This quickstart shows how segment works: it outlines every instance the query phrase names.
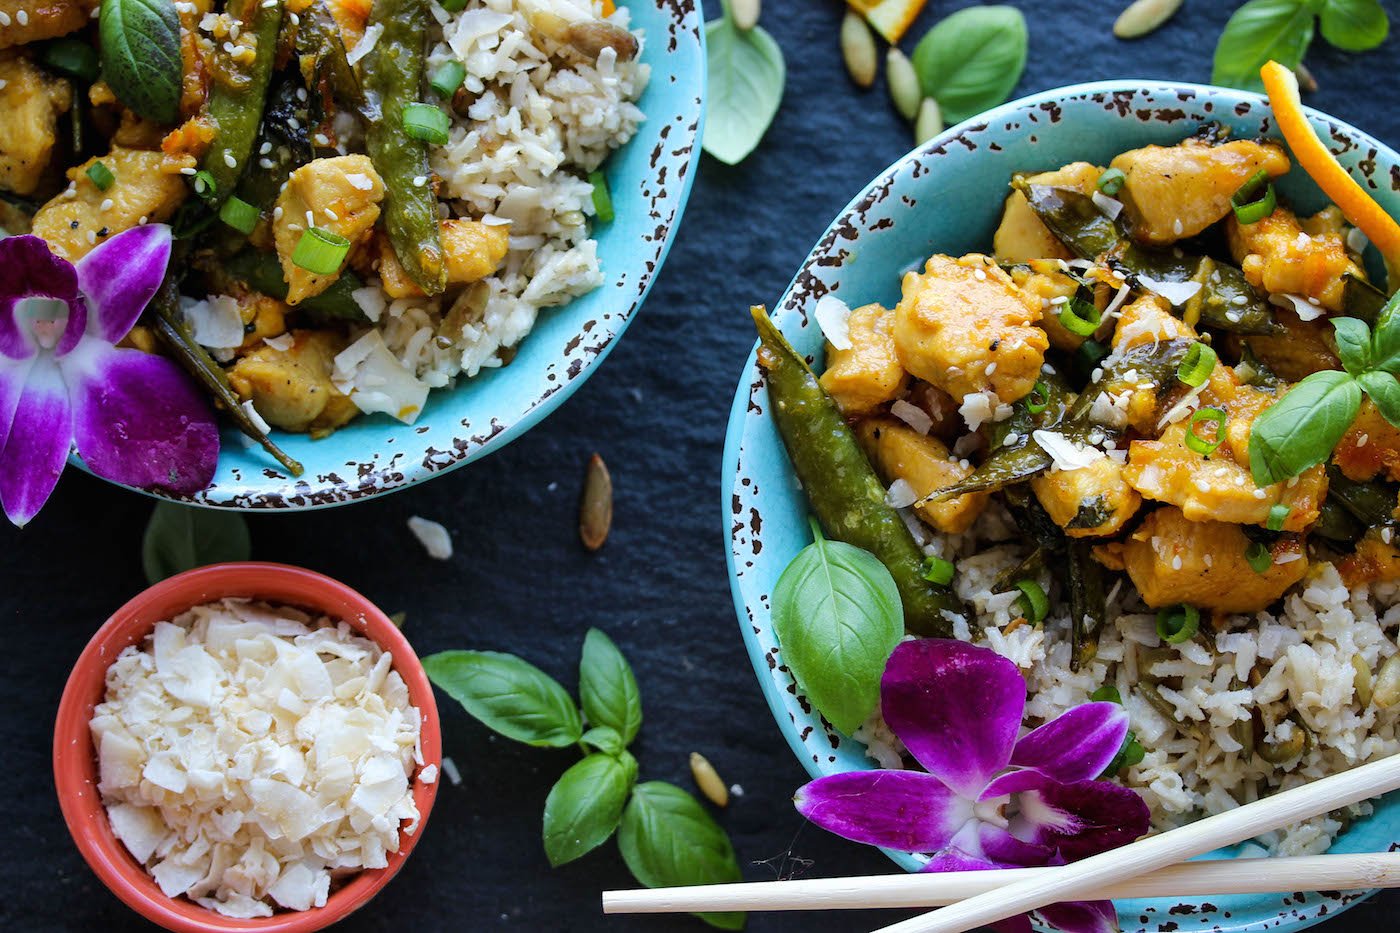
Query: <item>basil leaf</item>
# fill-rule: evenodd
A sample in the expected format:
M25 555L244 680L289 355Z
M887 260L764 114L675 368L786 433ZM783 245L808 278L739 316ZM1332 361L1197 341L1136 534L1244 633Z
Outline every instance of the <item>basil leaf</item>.
M1282 398L1256 417L1252 424L1249 445L1250 468L1256 485L1265 486L1292 477L1321 462L1332 452L1357 415L1362 395L1361 388L1355 379L1346 373L1330 370L1311 374L1293 387Z
M937 101L947 124L958 123L1004 102L1018 83L1027 59L1028 34L1025 19L1020 11L1010 6L977 6L955 12L936 24L916 45L912 59L924 93Z
M1386 39L1389 29L1389 17L1378 0L1327 0L1320 16L1321 33L1327 42L1340 49L1352 52L1363 52L1375 48Z
M1387 300L1376 319L1372 344L1371 367L1400 375L1400 291Z
M1211 83L1262 92L1261 67L1273 58L1292 70L1297 68L1313 39L1315 12L1309 4L1300 0L1249 0L1232 15L1219 39L1215 50Z
M549 792L543 813L543 841L545 850L552 867L557 867L580 857L605 842L619 825L627 797L637 776L637 763L630 754L622 761L605 754L592 754L570 767Z
M1332 319L1339 356L1346 371L1355 376L1371 368L1371 335L1369 327L1359 319L1344 317Z
M583 711L590 725L609 727L619 735L624 746L632 744L642 724L642 713L639 689L633 672L625 658L607 635L596 629L590 629L586 635L580 665L580 697Z
M1369 371L1357 378L1361 386L1384 418L1393 425L1400 427L1400 381L1391 373L1380 371Z
M597 751L615 757L620 757L626 753L626 746L621 737L614 729L604 726L598 726L590 729L582 735L581 742L591 747Z
M539 747L564 747L578 743L582 734L581 717L575 704L560 684L535 666L513 655L487 651L451 650L423 658L423 665L431 681L463 706L469 714L497 733L513 740Z
M734 882L742 877L733 848L726 834L694 797L674 785L663 782L648 782L637 786L623 815L618 834L619 849L630 871L641 884L651 888ZM742 912L696 914L702 920L719 929L741 930L746 919Z
M799 553L783 572L774 586L772 619L783 659L805 695L836 728L848 735L858 728L878 705L880 680L888 659L903 634L903 611L898 589L888 570L872 553L842 542L828 541L817 535L815 542Z
M142 552L143 569L148 582L153 584L174 575L196 567L222 562L247 560L251 555L250 535L243 516L235 512L200 508L164 501L156 504L144 532Z
M708 85L705 124L701 147L715 158L730 165L738 164L756 148L775 116L781 101L785 82L785 66L781 50L771 36L759 26L740 31L734 24L726 11L725 17L706 23Z
M100 56L103 78L120 100L139 115L161 123L173 123L177 116L183 73L179 19L172 0L102 0L100 5L99 32Z

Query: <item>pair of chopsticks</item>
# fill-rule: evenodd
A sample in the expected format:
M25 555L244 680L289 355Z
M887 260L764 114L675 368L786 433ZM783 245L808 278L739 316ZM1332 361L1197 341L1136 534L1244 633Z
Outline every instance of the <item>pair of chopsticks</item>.
M1122 897L1216 895L1303 890L1347 890L1400 886L1400 853L1187 862L1196 856L1400 788L1400 753L1289 790L1062 867L918 875L882 876L604 892L604 913L641 913L832 909L949 906L884 928L875 933L959 933L1057 902Z

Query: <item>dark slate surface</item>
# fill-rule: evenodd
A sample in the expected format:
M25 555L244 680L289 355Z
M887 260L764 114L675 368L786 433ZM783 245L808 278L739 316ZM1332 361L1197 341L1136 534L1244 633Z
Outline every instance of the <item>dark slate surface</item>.
M841 7L833 0L770 0L763 20L788 57L789 81L783 108L761 149L738 169L705 158L678 241L644 312L606 364L554 417L494 457L407 492L329 512L251 518L256 557L304 565L344 579L391 611L407 611L406 631L421 653L471 646L518 652L574 687L578 646L590 624L610 631L638 669L647 721L638 750L642 777L689 783L687 755L702 750L743 793L722 816L752 879L771 878L787 853L809 860L808 876L890 871L880 854L803 827L788 799L805 777L767 714L736 628L725 571L719 468L723 434L738 371L752 340L746 304L776 301L802 258L840 206L910 145L909 132L878 90L858 94L843 73L836 38ZM0 527L0 617L11 636L0 672L0 827L6 883L0 914L8 930L133 930L149 928L105 890L82 862L64 829L51 785L50 740L55 706L71 663L102 618L142 587L138 541L151 504L70 470L48 508L23 534ZM466 775L462 786L444 785L418 853L375 903L339 927L346 930L700 931L696 920L602 918L597 892L631 883L613 844L564 869L550 871L538 841L541 804L553 780L573 759L572 753L527 749L495 738L444 701L445 748ZM1206 81L1211 47L1233 3L1191 2L1168 27L1131 45L1111 38L1107 0L1061 0L1031 5L1031 60L1017 92L1026 93L1079 81L1126 76ZM1400 40L1366 56L1340 55L1319 43L1309 61L1322 86L1311 103L1400 146L1400 117L1382 80L1400 65ZM617 491L615 531L601 554L587 555L576 541L576 502L585 459L597 449L609 462ZM751 931L867 930L875 916L769 916L752 918ZM404 525L416 513L442 521L453 531L457 555L447 564L427 561ZM1331 921L1336 933L1395 923L1400 896L1384 896ZM934 2L911 35L959 5Z

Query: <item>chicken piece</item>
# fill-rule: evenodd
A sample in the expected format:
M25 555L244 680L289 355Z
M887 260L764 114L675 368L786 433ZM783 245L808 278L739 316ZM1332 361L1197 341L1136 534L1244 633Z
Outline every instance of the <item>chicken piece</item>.
M35 65L27 55L8 51L0 53L0 124L5 128L0 137L0 188L21 195L30 195L37 189L48 166L57 138L57 117L72 107L72 87L70 83L53 79Z
M1270 215L1253 224L1240 224L1232 214L1226 227L1231 254L1251 284L1271 294L1290 294L1312 299L1330 311L1342 311L1345 286L1343 275L1349 273L1364 280L1365 274L1348 250L1342 230L1344 219L1339 209L1332 206L1301 222L1289 208L1278 205Z
M1400 429L1390 424L1381 414L1369 397L1363 399L1357 416L1333 453L1333 460L1347 478L1356 481L1368 481L1382 475L1389 480L1400 480Z
M1124 304L1120 309L1118 319L1111 342L1112 349L1120 354L1133 347L1181 338L1196 339L1198 335L1192 326L1172 314L1168 302L1154 293L1144 292L1136 300Z
M1011 191L1004 204L1002 219L993 239L994 255L1003 262L1020 262L1038 259L1073 259L1074 255L1040 220L1021 191ZM1083 162L1075 162L1055 171L1040 173L1027 179L1031 184L1073 188L1087 195L1092 193L1103 170L1096 166Z
M1141 497L1124 478L1124 465L1111 458L1102 458L1076 470L1053 470L1039 475L1031 480L1031 488L1048 515L1071 537L1101 537L1117 533L1141 506Z
M1182 603L1221 613L1246 613L1264 610L1307 573L1308 563L1301 535L1281 534L1272 547L1273 564L1262 575L1252 568L1244 556L1252 543L1237 524L1219 521L1190 521L1177 508L1161 507L1147 516L1137 530L1121 544L1121 563L1146 604L1155 609Z
M286 301L292 306L321 293L339 278L340 268L331 274L317 275L295 264L291 258L309 224L342 237L354 246L369 235L380 214L379 205L385 194L383 182L367 156L357 154L316 159L292 172L277 201L280 212L273 224L274 242L289 289Z
M1077 350L1087 338L1069 331L1059 320L1060 305L1076 295L1079 289L1079 282L1064 272L1026 266L1016 266L1009 271L1012 281L1027 295L1040 300L1042 311L1040 326L1045 330L1051 347L1070 352Z
M97 0L0 0L0 49L65 35L78 30L90 22L92 9L97 5Z
M1147 244L1166 245L1199 233L1232 213L1231 198L1258 170L1265 169L1271 179L1285 174L1291 166L1283 148L1276 143L1238 140L1216 145L1197 139L1190 139L1168 148L1153 145L1119 154L1110 165L1126 174L1119 198L1124 202L1123 217L1134 238Z
M1376 582L1392 582L1400 580L1400 543L1394 540L1393 529L1372 528L1358 542L1354 553L1343 558L1338 564L1338 570L1344 583L1350 588Z
M441 234L449 285L466 284L478 281L494 273L500 266L509 251L509 226L468 220L450 219L441 221ZM386 237L377 237L378 269L384 291L392 298L424 297L425 293L407 274Z
M880 475L888 484L901 479L908 483L919 498L962 480L973 471L969 464L952 456L947 447L935 438L924 435L892 419L876 418L862 421L856 431L857 437ZM954 534L966 531L986 508L990 496L985 493L971 493L948 501L920 506L917 511L921 518L942 533Z
M108 237L144 223L163 222L172 216L188 194L189 189L182 176L162 171L163 155L159 152L115 147L106 155L68 170L72 195L61 193L40 208L35 214L32 232L46 240L51 250L74 263ZM104 192L87 176L87 169L100 160L114 176L114 182Z
M255 349L262 344L265 339L278 337L286 332L286 317L289 310L284 302L255 291L247 291L238 297L239 310L247 336L240 350L247 351Z
M241 358L229 372L230 384L242 400L252 400L255 409L272 426L291 432L327 433L347 423L359 413L359 408L331 382L335 356L346 346L345 338L333 330L296 330L292 332L294 343L287 351L264 346Z
M903 296L895 311L894 339L899 360L908 372L944 390L962 403L971 394L990 392L1004 405L1026 396L1036 384L1049 342L1045 331L1034 325L1041 319L1040 300L1022 292L992 259L975 253L956 259L941 254L930 257L923 273L909 272L903 280Z
M851 310L848 321L849 336L852 345L850 349L838 349L828 344L826 348L826 368L820 378L821 385L846 415L850 416L868 413L898 397L903 391L909 379L897 356L893 334L894 313L875 303Z
M1288 382L1296 382L1315 372L1343 368L1332 347L1331 338L1333 328L1325 318L1302 322L1291 309L1276 306L1273 310L1276 321L1285 329L1281 334L1251 335L1245 339L1236 339L1231 343L1237 350L1242 343L1247 343L1255 358L1270 371Z

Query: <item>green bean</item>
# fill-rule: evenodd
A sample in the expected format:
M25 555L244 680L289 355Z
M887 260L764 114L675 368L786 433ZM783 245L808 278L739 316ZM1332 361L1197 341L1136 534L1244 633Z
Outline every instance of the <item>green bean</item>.
M302 301L295 309L321 322L347 321L357 323L368 323L368 319L351 294L363 285L354 273L347 269L323 292ZM224 265L225 271L259 293L284 301L289 290L279 263L275 255L255 250L246 250L230 258Z
M428 5L420 0L376 0L372 7L369 28L382 27L384 31L362 63L367 116L366 149L386 188L383 211L385 229L394 252L409 277L430 296L442 293L446 287L446 267L441 240L437 202L431 186L422 182L430 175L427 144L408 135L403 126L403 107L418 100L423 82L426 37L428 26Z
M201 166L214 180L213 191L206 194L205 201L215 212L232 193L253 152L276 55L282 11L282 2L267 5L261 0L232 0L228 6L228 15L242 23L244 34L253 34L256 39L255 56L250 66L236 65L225 52L220 52L207 105L207 114L215 126L216 134Z
M907 629L916 634L950 638L951 626L943 611L961 612L963 607L950 589L928 582L921 574L923 556L899 513L885 502L885 490L847 424L802 357L791 347L761 306L750 309L760 337L759 363L765 374L772 415L812 510L830 537L864 549L875 555L889 570L901 595Z

